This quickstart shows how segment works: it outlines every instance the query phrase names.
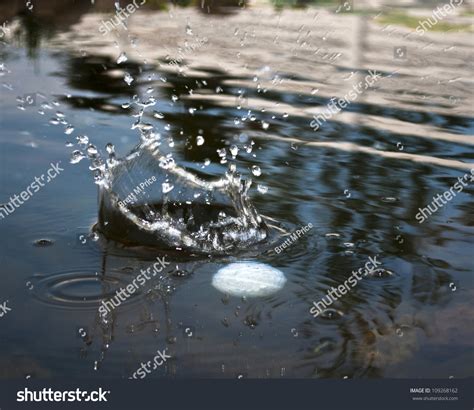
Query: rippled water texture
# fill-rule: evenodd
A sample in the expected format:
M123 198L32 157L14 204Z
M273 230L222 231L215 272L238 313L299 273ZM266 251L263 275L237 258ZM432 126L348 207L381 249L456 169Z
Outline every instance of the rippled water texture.
M147 377L281 378L473 377L473 183L420 225L415 214L474 167L472 31L455 28L473 21L460 14L435 31L417 35L414 29L389 21L390 8L369 9L357 1L360 10L336 13L339 3L290 8L283 3L205 2L175 5L151 0L127 19L127 23L104 34L98 30L115 14L113 1L38 1L30 11L22 1L1 1L0 24L7 20L9 30L0 40L0 162L0 201L4 204L57 162L65 170L0 223L2 256L0 303L7 300L12 311L0 320L0 378L103 378L127 378L146 360L165 347L174 358ZM383 264L314 319L311 306L376 255ZM97 309L155 263L159 257L170 263L112 312L102 317ZM314 129L314 119L334 98L345 96L373 70L381 76L349 105ZM224 277L224 287L215 274L227 265L258 262L275 269L254 282L245 271ZM119 206L138 185L156 176L132 202ZM242 293L237 279L265 289L264 293ZM198 181L229 181L229 189L212 189ZM171 157L181 172L160 166ZM291 234L310 223L312 227L295 239ZM121 161L120 172L111 171L115 161ZM430 15L426 5L416 12ZM112 173L106 187L104 173Z

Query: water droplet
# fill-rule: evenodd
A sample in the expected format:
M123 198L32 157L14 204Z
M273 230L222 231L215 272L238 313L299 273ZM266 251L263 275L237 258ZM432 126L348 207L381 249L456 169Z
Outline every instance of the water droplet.
M403 332L401 328L397 328L396 330L396 334L400 337L402 337L404 333Z
M347 188L345 191L344 189L344 195L347 197L345 198L350 198L351 196L351 194L349 190Z
M26 3L26 7L27 7L29 11L32 11L34 7L33 3L31 1L27 1Z
M259 166L255 165L253 165L252 168L252 174L255 176L260 176L261 174L261 170Z
M167 182L163 182L162 185L162 192L166 194L172 190L173 190L174 186L171 184Z
M162 119L164 118L164 114L160 112L154 111L153 115L154 115L155 118Z
M87 242L87 237L84 235L79 235L79 237L78 238L81 243L84 244Z
M193 330L189 327L185 328L184 332L186 336L192 338L194 334Z
M205 141L206 140L202 137L204 136L198 135L196 138L196 144L199 146L203 145Z
M450 288L453 292L456 291L457 287L456 287L455 283L451 282L449 285Z
M67 135L69 135L74 131L74 127L72 125L68 125L65 129L64 133Z
M126 72L124 76L124 80L127 84L128 85L130 86L131 84L134 80L132 76L127 72Z
M229 150L231 154L234 158L238 155L239 149L236 145L232 145Z
M98 151L95 145L91 144L89 144L89 146L87 148L87 156L88 154L89 158L93 158L97 156L98 152Z
M70 159L70 163L73 164L79 163L81 160L85 158L85 156L81 151L77 150L76 150L72 152Z
M262 127L265 131L266 130L268 129L270 124L264 121L262 121Z
M26 286L28 290L32 290L34 287L33 283L31 281L27 281L26 284Z
M404 147L402 143L401 142L397 142L397 143L396 145L398 150L403 151Z
M262 194L266 194L268 191L268 187L264 185L258 184L257 187L258 192L260 192Z
M116 61L118 65L119 64L120 64L128 60L128 57L127 57L125 52L122 52L119 56Z
M294 337L298 337L298 332L296 328L293 328L292 327L291 332L293 336Z
M186 26L186 34L192 36L193 34L193 32L191 26L190 27L189 22Z

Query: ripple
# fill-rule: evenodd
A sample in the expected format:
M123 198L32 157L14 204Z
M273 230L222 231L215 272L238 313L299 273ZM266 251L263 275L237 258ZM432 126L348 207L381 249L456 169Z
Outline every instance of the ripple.
M34 285L33 294L35 298L47 304L73 308L79 308L94 309L98 307L102 300L112 298L115 294L116 290L127 285L126 279L114 274L107 274L107 276L99 276L96 272L72 271L71 272L57 273L41 279ZM133 294L131 299L138 294Z

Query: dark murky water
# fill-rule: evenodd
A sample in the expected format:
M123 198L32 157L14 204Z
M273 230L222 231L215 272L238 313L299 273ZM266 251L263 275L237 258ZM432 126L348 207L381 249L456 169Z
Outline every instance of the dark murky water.
M128 20L128 31L120 28L103 36L98 30L102 20L111 17L111 4L97 0L95 5L51 1L28 11L21 2L1 2L0 15L12 28L0 46L0 92L1 158L0 202L21 191L57 161L65 170L6 218L1 220L2 265L0 303L7 299L12 311L0 321L0 378L75 378L128 377L158 350L167 347L174 359L147 377L399 377L472 377L473 332L472 327L474 219L472 215L472 183L421 225L414 216L431 202L434 194L443 193L474 166L472 102L472 54L467 33L435 33L428 39L407 36L407 29L378 24L371 15L342 15L316 8L278 10L268 5L203 12L198 7L182 8L160 5L138 11ZM228 168L216 151L236 145L241 149L233 163L253 184L250 193L253 205L280 230L266 242L238 252L212 256L143 246L125 246L94 233L92 228L98 221L98 190L86 159L72 165L69 160L78 135L86 135L104 154L106 143L113 143L118 156L129 154L139 141L134 108L123 108L135 95L156 97L157 103L143 115L165 139L171 138L176 163L208 177L221 178ZM241 298L223 294L210 285L217 269L242 259L263 262L283 271L288 281L280 292L259 298ZM367 277L319 318L308 313L313 301L319 301L330 287L339 285L375 254L389 273ZM98 306L156 260L157 256L166 256L171 263L165 274L148 282L105 321L98 316ZM341 97L371 69L382 74L376 84L315 132L309 124L333 97ZM271 250L286 239L280 231L292 231L310 223L314 228L279 254ZM394 59L393 48L407 46L407 59ZM181 57L181 72L169 59ZM123 80L126 71L135 80L129 85ZM128 61L115 63L123 51ZM24 100L26 94L36 94L36 100Z

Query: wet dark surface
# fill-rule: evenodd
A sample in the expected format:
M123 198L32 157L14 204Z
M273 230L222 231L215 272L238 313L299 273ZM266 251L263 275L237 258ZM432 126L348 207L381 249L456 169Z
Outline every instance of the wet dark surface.
M7 300L12 311L0 320L0 378L125 378L166 346L174 359L147 377L331 377L472 377L473 335L472 327L474 218L472 214L473 183L420 225L414 215L473 168L472 59L468 34L442 33L431 39L434 45L426 50L411 43L408 50L426 63L393 61L393 45L404 44L401 34L383 53L379 39L387 29L372 22L363 57L350 61L350 43L335 28L342 17L333 13L320 17L328 39L327 49L342 47L342 59L328 63L300 50L303 35L312 28L314 9L288 10L279 15L271 5L247 9L231 7L228 17L200 11L199 7L140 10L120 36L102 36L96 29L112 5L96 1L96 7L77 3L61 12L60 2L29 12L16 2L1 4L0 16L11 24L11 36L0 43L0 163L0 202L4 203L59 161L64 171L6 218L0 220L2 257L0 303ZM238 144L237 169L255 182L249 194L257 210L290 231L312 223L312 229L279 254L264 246L225 256L190 255L179 250L158 251L145 247L127 247L92 234L98 215L98 193L87 159L71 165L70 158L77 135L85 134L103 152L110 141L122 157L138 143L133 108L121 108L136 94L146 99L149 86L158 103L144 116L165 137L173 137L175 160L183 167L215 177L223 176L229 164L222 164L216 150ZM244 259L264 262L285 272L286 286L272 296L244 299L223 294L211 286L212 275L223 265ZM315 133L311 128L313 109L323 109L332 96L344 95L355 78L363 79L371 67L383 75L373 91L365 93ZM106 324L98 316L99 303L127 284L161 255L171 262L164 277L154 278L117 309ZM376 254L385 270L366 278L316 319L309 312L313 301L319 301L331 286L337 286ZM176 36L179 44L207 35L209 44L183 54L188 64L182 73L166 63L166 55L176 53ZM52 124L57 111L64 113L67 124ZM114 61L126 49L129 60L119 65ZM126 70L134 79L130 86L122 79ZM37 94L32 104L21 100L27 94ZM163 36L147 29L162 24ZM260 176L251 175L254 164L263 170ZM322 41L319 35L311 40L315 48ZM227 25L227 36L220 36L221 25ZM71 134L64 133L68 123L75 128ZM202 146L195 143L198 135L205 137ZM243 148L255 141L250 154ZM271 41L280 32L281 43ZM453 43L456 49L441 53ZM194 34L185 33L188 23Z

